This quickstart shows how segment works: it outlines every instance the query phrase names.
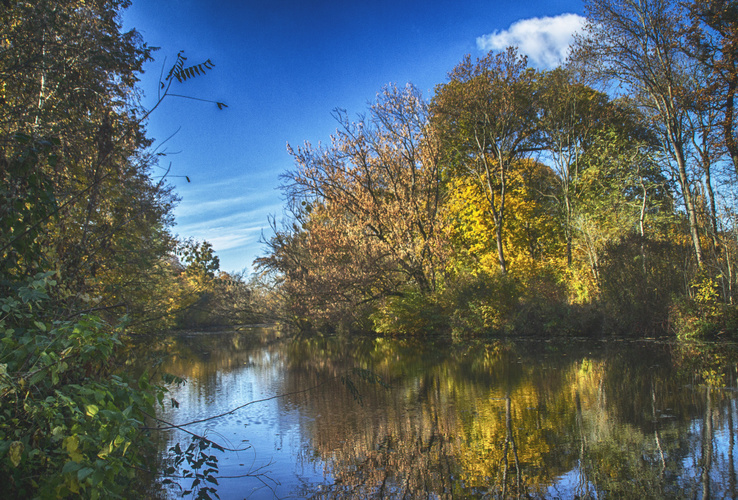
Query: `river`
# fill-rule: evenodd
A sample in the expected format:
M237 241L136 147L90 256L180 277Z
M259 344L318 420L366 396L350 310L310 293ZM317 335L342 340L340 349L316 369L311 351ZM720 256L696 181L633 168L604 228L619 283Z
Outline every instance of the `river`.
M184 428L233 451L204 450L208 478L193 487L193 478L179 478L193 466L185 461L176 466L174 482L163 489L172 498L205 485L215 487L221 499L268 498L738 498L735 461L738 412L736 400L736 346L721 344L680 344L658 340L590 339L444 342L424 340L322 337L288 339L271 329L249 328L238 331L180 334L167 339L167 357L160 369L185 379L185 385L174 385L159 418L177 425L225 414ZM171 465L175 447L186 451L191 437L178 429L158 434L163 465Z

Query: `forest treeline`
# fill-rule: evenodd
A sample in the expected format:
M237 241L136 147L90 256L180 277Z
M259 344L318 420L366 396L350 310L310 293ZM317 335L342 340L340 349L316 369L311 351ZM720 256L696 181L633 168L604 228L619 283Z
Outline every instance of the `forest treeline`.
M738 5L723 0L666 1L586 0L587 25L577 38L566 64L551 70L533 69L515 48L461 60L427 102L413 85L385 87L365 114L353 119L343 109L335 112L338 128L328 144L290 148L296 166L284 175L282 188L288 202L289 218L274 228L267 255L258 260L259 269L273 273L290 319L303 328L361 329L390 334L450 334L460 336L494 332L542 335L576 333L675 334L681 337L723 336L736 333L736 176L738 168L735 96L738 79Z

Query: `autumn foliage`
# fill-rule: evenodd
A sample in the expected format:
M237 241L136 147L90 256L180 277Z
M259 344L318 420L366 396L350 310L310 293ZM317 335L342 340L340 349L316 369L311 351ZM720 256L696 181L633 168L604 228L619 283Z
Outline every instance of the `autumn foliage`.
M426 103L414 87L383 89L367 114L352 122L345 111L336 111L338 130L327 145L290 148L296 167L284 175L283 186L291 216L267 243L269 254L258 261L261 269L274 272L287 300L287 317L304 327L369 329L392 334L477 334L497 331L541 334L622 332L635 334L671 331L691 335L674 322L687 314L707 279L723 312L732 310L736 280L734 130L735 66L730 48L735 42L735 10L729 2L696 1L688 5L652 0L645 2L590 0L586 4L589 21L565 66L549 70L533 69L514 47L476 60L466 56ZM713 315L699 335L728 333L729 327Z
M145 44L136 30L122 31L119 12L130 4L127 0L3 2L0 8L0 474L5 498L112 498L128 496L148 497L138 476L156 472L148 446L152 441L143 424L167 391L151 381L148 372L134 378L126 364L133 360L123 346L129 336L171 327L201 325L203 317L193 317L193 308L209 303L207 321L232 323L245 320L248 300L243 281L218 274L218 260L208 242L183 241L172 234L173 208L177 201L145 129L145 120L169 93L174 78L182 83L212 68L212 62L185 68L181 52L169 78L161 82L160 101L149 110L139 104L138 75L155 50ZM218 308L215 299L228 300L232 308Z

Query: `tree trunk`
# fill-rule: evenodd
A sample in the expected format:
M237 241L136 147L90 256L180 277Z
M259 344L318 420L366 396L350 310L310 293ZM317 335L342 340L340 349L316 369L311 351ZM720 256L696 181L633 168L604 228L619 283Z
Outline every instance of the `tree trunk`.
M703 253L701 243L699 238L698 223L695 205L688 179L686 168L686 161L681 144L671 138L674 156L677 163L679 181L683 196L688 217L690 233L697 262L699 267L703 268Z

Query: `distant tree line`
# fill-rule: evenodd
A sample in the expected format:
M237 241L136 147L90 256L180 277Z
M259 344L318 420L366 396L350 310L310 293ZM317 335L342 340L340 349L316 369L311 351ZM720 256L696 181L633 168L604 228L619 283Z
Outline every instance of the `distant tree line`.
M587 25L578 36L566 65L550 70L534 70L514 47L474 60L467 55L427 102L413 86L384 88L366 114L353 121L344 111L336 111L338 129L327 145L290 148L296 166L282 177L290 218L276 229L257 265L271 275L284 299L285 318L302 328L364 329L393 334L468 334L511 332L532 334L617 332L635 334L672 332L684 337L734 334L738 325L735 305L737 241L735 185L738 172L734 103L737 84L738 7L733 1L705 0L677 3L660 0L587 0Z

